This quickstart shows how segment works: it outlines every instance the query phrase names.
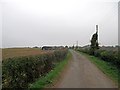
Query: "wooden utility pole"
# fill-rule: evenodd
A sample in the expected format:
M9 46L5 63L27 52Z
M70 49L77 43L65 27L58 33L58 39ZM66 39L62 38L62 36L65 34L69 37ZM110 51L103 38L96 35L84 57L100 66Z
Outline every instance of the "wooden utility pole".
M98 25L96 25L96 33L98 33Z
M97 38L96 42L98 43L98 25L96 25L96 30Z
M76 41L76 50L78 47L78 41Z

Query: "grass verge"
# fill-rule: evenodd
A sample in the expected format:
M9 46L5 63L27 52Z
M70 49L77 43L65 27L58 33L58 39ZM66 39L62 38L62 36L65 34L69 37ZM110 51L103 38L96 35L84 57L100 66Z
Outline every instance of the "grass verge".
M118 84L118 68L114 65L111 64L111 63L101 60L101 59L94 56L93 56L80 52L81 54L85 56L93 63L104 73L117 84Z
M60 73L64 68L65 66L68 62L71 57L71 53L69 51L66 57L63 61L56 65L56 67L45 76L38 79L37 81L30 85L30 89L35 89L36 88L37 89L38 87L39 90L44 88L49 85L53 83L54 80L58 77Z

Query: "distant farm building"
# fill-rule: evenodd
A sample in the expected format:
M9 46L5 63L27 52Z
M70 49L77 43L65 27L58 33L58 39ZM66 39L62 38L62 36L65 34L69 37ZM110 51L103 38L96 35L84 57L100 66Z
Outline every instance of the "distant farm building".
M65 48L62 46L44 46L43 45L42 50L52 50L61 49Z

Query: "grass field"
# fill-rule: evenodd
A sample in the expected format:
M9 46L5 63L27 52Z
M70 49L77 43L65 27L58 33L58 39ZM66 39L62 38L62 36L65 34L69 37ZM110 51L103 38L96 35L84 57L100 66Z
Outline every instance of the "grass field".
M6 59L9 58L22 56L35 55L47 53L51 52L50 51L46 51L42 50L39 48L5 48L7 49L2 49L2 59Z

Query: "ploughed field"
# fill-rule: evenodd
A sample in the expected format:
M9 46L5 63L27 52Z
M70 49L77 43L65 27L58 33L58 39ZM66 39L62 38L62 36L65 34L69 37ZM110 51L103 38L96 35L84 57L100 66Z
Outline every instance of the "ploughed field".
M36 55L48 53L53 52L48 50L47 51L43 50L42 50L39 48L5 48L7 49L2 49L2 58L3 60L9 58L18 57L23 56Z

